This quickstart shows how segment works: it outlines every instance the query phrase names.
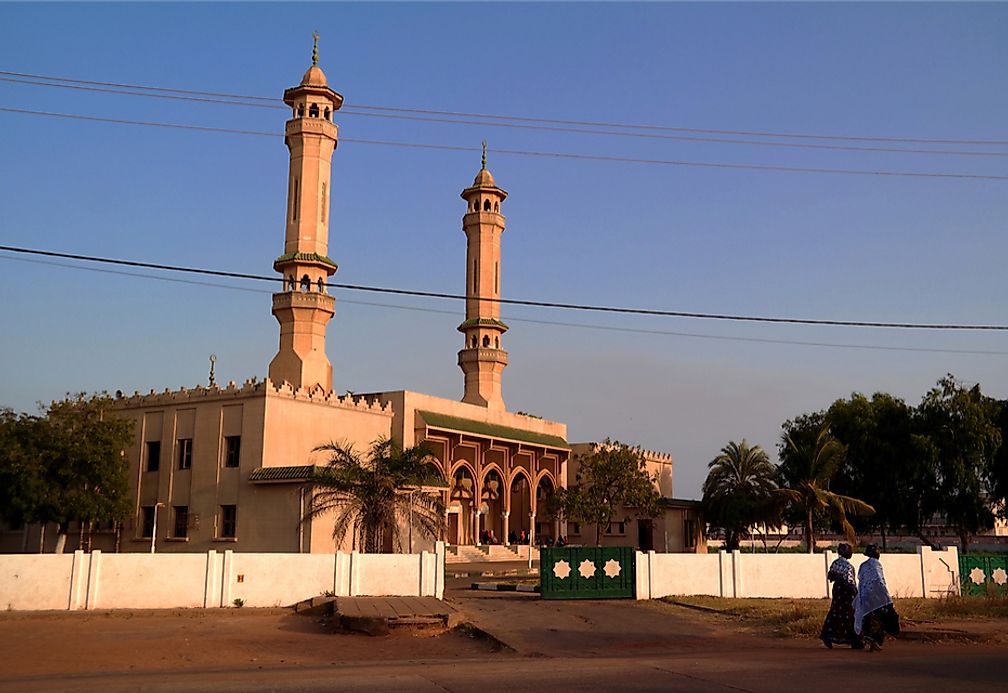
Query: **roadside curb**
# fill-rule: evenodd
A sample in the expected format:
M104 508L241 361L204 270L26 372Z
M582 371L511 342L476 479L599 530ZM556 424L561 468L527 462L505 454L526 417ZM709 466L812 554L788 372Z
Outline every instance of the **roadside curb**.
M539 585L508 583L474 583L470 586L472 590L503 591L537 593L540 591Z

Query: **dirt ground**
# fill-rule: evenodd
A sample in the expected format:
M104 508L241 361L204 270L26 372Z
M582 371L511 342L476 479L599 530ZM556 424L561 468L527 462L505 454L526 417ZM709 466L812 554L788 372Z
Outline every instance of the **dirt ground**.
M26 676L39 674L86 673L116 670L209 669L247 664L248 668L281 665L302 665L315 666L353 662L416 659L448 659L486 656L495 650L497 644L459 630L442 633L430 631L396 632L384 638L326 632L319 619L298 615L287 609L184 609L176 610L127 610L80 612L0 612L0 651L4 652L4 676Z

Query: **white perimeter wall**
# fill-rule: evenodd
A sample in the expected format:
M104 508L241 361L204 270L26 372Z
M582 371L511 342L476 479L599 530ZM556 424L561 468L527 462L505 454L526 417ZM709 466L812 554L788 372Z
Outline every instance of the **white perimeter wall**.
M106 554L99 551L61 555L0 555L0 608L19 610L210 607L229 607L239 598L249 607L285 606L326 593L342 596L432 596L443 599L445 544L438 542L433 553L405 554L362 554L358 552L327 554L242 553L209 551L204 554Z
M821 598L830 596L830 587L826 577L829 566L837 557L837 553L813 554L744 554L737 551L729 553L723 551L718 554L690 554L636 553L637 599L648 599L679 595L706 595L728 597L760 597ZM927 547L919 547L918 554L885 554L880 558L890 594L894 597L936 597L960 593L957 547L950 547L936 552ZM865 558L859 555L851 559L856 569Z

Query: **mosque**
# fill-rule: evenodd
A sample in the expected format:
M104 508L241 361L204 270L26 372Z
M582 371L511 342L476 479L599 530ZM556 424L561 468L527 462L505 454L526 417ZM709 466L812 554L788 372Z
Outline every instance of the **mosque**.
M594 541L595 531L545 517L545 501L554 490L567 484L572 452L565 424L507 410L502 395L502 374L509 361L503 342L508 326L500 320L501 242L505 227L504 205L508 195L486 167L486 153L472 183L460 193L465 205L461 226L466 238L465 318L458 327L463 339L456 358L464 376L461 402L409 391L336 394L325 346L327 324L334 315L335 302L326 285L338 268L328 253L331 160L339 138L334 118L344 98L330 87L318 62L317 41L311 63L299 84L285 90L282 98L291 111L284 130L289 159L284 247L272 266L283 278L282 290L272 295L272 313L279 324L279 347L265 379L193 388L117 397L116 412L135 421L135 441L127 452L136 514L116 539L116 547L94 544L104 550L191 552L228 549L251 552L333 552L332 520L324 516L301 523L308 500L304 483L315 466L327 461L312 448L331 439L352 443L362 453L378 438L392 438L407 447L424 441L433 452L445 477L445 542L457 546L475 546L485 530L506 543L509 536L566 537L571 541ZM626 528L632 519L620 517L607 534L607 543L633 543L644 549L694 551L703 534L696 504L672 499L671 456L647 452L648 465L658 478L666 514L653 521L640 521L636 531ZM393 550L419 550L430 545L419 540L409 547L388 547Z

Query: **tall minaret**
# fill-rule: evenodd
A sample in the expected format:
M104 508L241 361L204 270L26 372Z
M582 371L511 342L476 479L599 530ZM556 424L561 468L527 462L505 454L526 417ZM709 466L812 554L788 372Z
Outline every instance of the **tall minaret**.
M500 296L500 246L505 220L499 208L508 194L496 186L493 177L486 167L486 145L484 141L482 165L472 185L460 194L468 205L462 223L467 239L466 304L466 319L457 329L465 335L464 347L458 354L458 363L464 374L464 393L462 401L497 410L506 409L502 398L501 375L507 363L507 352L501 348L501 337L508 328L500 319L500 305L497 300Z
M318 35L314 34L312 65L305 73L299 85L285 90L283 100L292 110L292 118L285 124L285 141L290 153L284 253L274 261L274 269L284 276L283 291L273 294L272 312L280 324L279 351L269 365L269 378L277 384L285 381L297 388L323 387L328 392L332 387L332 368L325 351L326 324L333 315L335 299L326 292L326 280L336 272L338 266L327 255L331 159L337 143L338 128L332 121L333 113L342 106L343 97L328 87L325 74L318 66Z

